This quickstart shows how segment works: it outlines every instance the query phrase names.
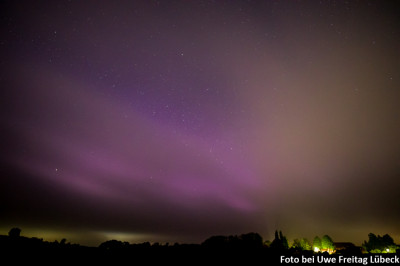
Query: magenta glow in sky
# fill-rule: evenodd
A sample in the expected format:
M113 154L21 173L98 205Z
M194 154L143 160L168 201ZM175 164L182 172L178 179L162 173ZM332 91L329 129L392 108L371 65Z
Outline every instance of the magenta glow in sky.
M96 245L110 237L127 236L127 241L159 241L200 242L212 235L258 232L266 239L271 239L275 229L281 229L290 239L328 234L335 240L359 243L371 232L390 235L399 240L398 192L400 167L399 122L399 25L395 6L383 1L346 2L324 1L297 2L291 1L198 1L194 2L166 1L102 2L80 1L6 2L1 3L1 144L1 228L5 231L15 225L32 232L52 232L68 239L67 232L83 232L81 237L70 237L77 242Z

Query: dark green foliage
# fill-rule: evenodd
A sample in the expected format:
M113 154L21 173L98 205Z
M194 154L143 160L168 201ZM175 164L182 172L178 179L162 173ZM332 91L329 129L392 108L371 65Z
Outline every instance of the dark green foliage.
M317 236L316 235L313 241L313 248L317 248L319 250L323 249L322 248L322 246L321 239Z
M310 250L312 249L311 245L307 239L306 238L302 238L300 239L295 239L292 245L292 248L304 251L305 250Z
M330 236L326 235L324 235L321 242L322 248L323 249L329 250L333 251L335 248L334 244Z
M386 233L383 237L379 235L377 237L375 234L371 233L369 235L368 233L369 240L364 242L363 246L368 252L373 253L380 253L386 251L386 249L394 250L396 249L394 241L392 237L387 234Z

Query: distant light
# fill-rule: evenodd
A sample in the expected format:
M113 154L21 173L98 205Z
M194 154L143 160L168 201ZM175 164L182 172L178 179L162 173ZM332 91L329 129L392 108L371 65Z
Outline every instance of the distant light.
M318 247L314 247L314 252L319 252L320 249Z
M385 250L388 252L391 250L388 248Z

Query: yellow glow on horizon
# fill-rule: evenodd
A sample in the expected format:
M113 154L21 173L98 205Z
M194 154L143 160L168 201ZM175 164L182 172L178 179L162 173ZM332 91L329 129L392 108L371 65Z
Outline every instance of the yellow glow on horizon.
M136 233L116 232L98 232L99 237L106 239L103 241L112 240L116 240L124 242L128 242L132 244L135 243L141 243L150 241L151 237L152 236L148 234Z
M65 238L67 243L84 245L87 246L98 246L102 243L109 240L115 240L124 242L128 242L131 244L147 242L153 243L156 242L163 243L163 238L165 241L165 237L150 234L138 233L115 231L101 231L77 230L72 231L63 229L48 229L38 227L16 226L2 226L0 229L0 235L7 235L11 228L17 227L21 229L21 236L30 238L35 237L49 242L60 241Z
M37 228L13 226L14 227L1 227L0 230L0 234L4 235L8 235L9 230L12 228L17 227L21 229L21 236L30 238L34 237L48 241L50 242L59 241L64 238L66 238L68 243L68 237L72 235L76 235L75 233L67 232L69 231L50 229L45 229Z

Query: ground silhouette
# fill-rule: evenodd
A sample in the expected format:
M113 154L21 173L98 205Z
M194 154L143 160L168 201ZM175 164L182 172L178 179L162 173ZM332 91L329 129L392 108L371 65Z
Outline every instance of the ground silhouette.
M343 255L348 256L367 256L361 253L361 248L351 243L340 243L341 248L336 254L330 255L326 253L315 253L310 250L302 250L299 245L293 245L289 249L287 238L280 232L276 231L275 238L272 244L268 241L264 242L261 236L257 233L252 232L247 234L224 236L211 236L200 244L183 244L175 243L174 245L144 242L144 243L133 244L116 240L109 240L102 243L97 247L90 247L68 243L66 239L59 241L50 242L34 237L30 238L22 236L20 228L12 228L7 236L0 234L0 250L10 258L13 264L30 263L37 262L41 265L45 263L53 265L57 262L75 264L87 263L91 265L98 264L105 264L128 263L145 262L149 264L163 264L167 263L192 265L193 264L213 264L220 263L224 265L242 263L246 265L268 263L281 263L281 256L290 257L337 256Z

